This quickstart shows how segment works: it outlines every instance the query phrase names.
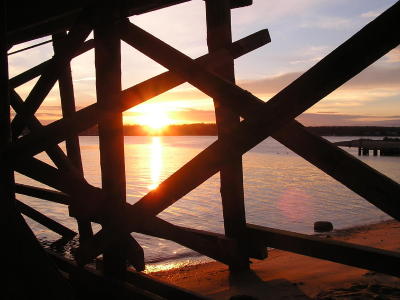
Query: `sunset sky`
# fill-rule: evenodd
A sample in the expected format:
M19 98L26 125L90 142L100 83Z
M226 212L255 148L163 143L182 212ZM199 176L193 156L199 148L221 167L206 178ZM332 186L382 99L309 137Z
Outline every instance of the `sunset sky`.
M253 0L254 5L232 10L233 39L237 40L261 29L269 29L272 42L267 45L236 60L235 65L237 84L266 101L346 40L382 12L397 1L391 0L293 0L277 1ZM398 47L298 118L304 125L367 125L400 126L400 48ZM132 22L193 58L207 53L204 1L193 0L187 3L131 18ZM184 84L158 97L124 113L125 124L145 124L158 119L160 123L210 123L215 121L212 100L204 94L188 84ZM123 89L165 71L165 69L122 42L122 73ZM95 102L94 52L91 51L73 60L72 64L75 95L78 108ZM9 56L10 72L11 77L53 56L51 43L43 46L17 54ZM44 123L48 123L60 117L60 108L57 85L46 99L45 104L36 115ZM24 99L36 81L36 79L16 89ZM11 51L30 45L31 43L16 46ZM49 39L45 38L32 43Z

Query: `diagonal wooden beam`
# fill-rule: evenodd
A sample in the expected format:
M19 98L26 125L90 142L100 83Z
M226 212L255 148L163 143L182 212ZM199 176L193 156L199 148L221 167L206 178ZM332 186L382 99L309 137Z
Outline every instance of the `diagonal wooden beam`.
M71 203L70 196L64 193L48 189L16 183L15 186L15 193L46 200L57 203L61 204L68 205Z
M42 129L29 134L19 139L9 150L11 157L17 157L20 155L32 156L43 151L50 146L63 141L68 137L91 127L101 120L108 116L107 112L99 110L97 104L93 104L76 112L73 116L56 121L46 126ZM168 71L156 76L123 91L121 97L122 107L114 107L119 111L124 111L134 106L144 102L185 82L186 81L173 72ZM211 54L204 55L195 61L200 64L210 68L218 67L227 55L237 58L270 42L268 30L262 30L235 42L227 49L222 49Z
M91 10L87 9L81 14L69 33L63 50L54 55L54 59L51 63L47 65L42 75L31 91L24 103L24 108L22 113L16 115L11 125L14 139L18 138L24 128L25 124L30 121L32 116L40 106L54 85L56 83L59 71L67 65L82 45L92 30L90 23L91 18L90 17Z
M13 77L9 79L9 89L13 89L39 76L43 74L44 70L48 67L49 63L50 65L54 59L55 58L52 58L40 64ZM74 52L74 57L76 57L90 50L94 47L93 39L92 39L85 41L81 48L75 53Z
M36 210L22 202L18 200L16 200L16 207L21 213L51 230L64 237L68 239L72 239L77 233L65 226L57 222Z

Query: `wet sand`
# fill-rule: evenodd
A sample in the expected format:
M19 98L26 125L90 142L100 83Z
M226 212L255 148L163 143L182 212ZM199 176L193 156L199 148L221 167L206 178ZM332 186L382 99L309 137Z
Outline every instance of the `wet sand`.
M156 272L149 274L160 280L197 292L215 299L228 299L232 296L239 295L250 295L258 299L400 299L400 278L386 275L344 265L273 249L269 251L269 256L265 261L252 260L250 272L231 275L226 266L218 262L214 262L184 267L167 271ZM389 250L400 251L400 223L396 221L387 221L382 223L335 231L320 236L326 238L335 239Z

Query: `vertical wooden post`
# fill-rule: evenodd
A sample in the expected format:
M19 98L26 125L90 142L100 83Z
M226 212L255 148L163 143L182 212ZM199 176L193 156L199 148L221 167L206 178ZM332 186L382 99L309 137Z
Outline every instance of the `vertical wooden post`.
M246 225L244 199L242 160L241 156L233 154L234 159L228 164L221 168L220 175L224 222L226 236L237 239L240 251L236 265L230 265L230 270L244 270L249 268L248 256L246 252ZM206 0L206 7L207 31L207 40L209 52L212 52L220 48L229 46L232 42L230 0ZM228 108L221 105L218 99L214 99L215 112L218 131L218 138L224 140L232 138L232 133L240 125L240 118ZM228 59L216 72L220 77L235 83L234 70L234 60Z
M76 111L73 85L70 62L68 63L64 69L59 73L59 79L58 79L60 94L63 117L69 117ZM67 156L72 163L83 177L83 168L80 150L79 138L77 134L76 134L66 139L66 146ZM85 240L93 235L90 221L77 219L77 223L81 241ZM53 35L53 45L55 53L62 51L63 41L67 36L65 32L61 32Z
M109 223L103 225L105 230L113 231L115 228L112 224L118 216L121 211L126 200L126 190L124 156L123 118L120 107L121 103L120 95L121 93L121 51L120 40L116 24L119 19L119 11L114 2L102 1L98 3L101 7L101 9L99 21L94 30L95 52L96 80L96 91L99 110L103 110L107 114L106 118L99 122L99 135L100 157L102 180L102 188L107 197L106 209L110 214ZM104 271L106 275L123 279L126 271L126 240L117 245L114 245L104 252Z
M6 30L6 1L2 0L0 3L1 7L0 12L0 154L11 142L10 119L10 105L8 83L8 68ZM8 219L13 217L13 212L15 212L14 178L12 169L7 160L2 155L0 158L0 198L1 212L2 214L1 219L7 222L12 220Z
M6 0L1 0L0 3L0 82L0 161L0 200L1 226L6 232L5 240L8 240L11 245L15 245L16 227L16 223L15 221L16 213L14 187L14 174L8 159L7 161L3 155L3 151L11 142L10 113L10 105L8 83L8 68L6 30ZM13 266L14 259L8 255L13 255L12 251L7 251L10 247L4 247L8 253L1 256L7 257L5 269L7 274Z

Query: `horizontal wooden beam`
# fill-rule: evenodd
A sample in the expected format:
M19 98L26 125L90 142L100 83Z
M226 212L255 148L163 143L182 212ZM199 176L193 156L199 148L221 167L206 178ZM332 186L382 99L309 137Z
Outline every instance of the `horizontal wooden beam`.
M67 194L60 192L48 189L16 183L15 186L15 191L16 193L45 200L61 204L68 205L71 203L70 198Z
M249 237L254 240L263 242L266 246L317 258L331 261L352 266L371 270L396 276L400 276L400 253L391 251L385 250L329 239L324 239L312 236L281 230L248 224L247 229Z
M179 226L170 223L157 217L152 217L135 226L131 231L170 240L189 248L197 252L228 265L234 262L237 258L237 241L221 234ZM83 242L80 247L75 253L76 260L81 264L85 264L102 252L108 241L104 239L107 235L106 230L101 230L96 234L95 243L89 242L90 243ZM265 259L267 256L267 252L264 246L259 243L249 240L247 246L247 253L249 257L259 259ZM116 242L120 237L115 234L111 239ZM123 224L119 224L117 220L114 225L123 228Z
M73 116L56 121L44 127L43 129L30 133L16 141L9 151L11 155L10 159L19 155L32 156L43 151L51 145L57 144L61 142L71 135L76 134L95 125L98 121L107 117L107 112L98 109L97 104L93 104L75 113ZM114 107L119 111L124 111L134 106L144 102L185 82L180 76L172 72L168 71L145 81L123 91L121 96L122 100L122 107ZM224 61L223 58L227 55L237 58L270 42L268 30L262 30L232 43L232 46L227 49L222 49L213 53L205 55L195 61L211 69L218 67Z
M52 62L55 58L52 58L36 66L17 75L9 79L9 89L13 89L41 75ZM74 57L76 57L90 50L94 47L94 44L93 39L90 39L85 42L79 50L75 53L74 52Z
M21 213L51 230L64 237L65 238L72 239L77 233L65 226L57 222L36 210L22 202L18 200L16 200L16 207Z

